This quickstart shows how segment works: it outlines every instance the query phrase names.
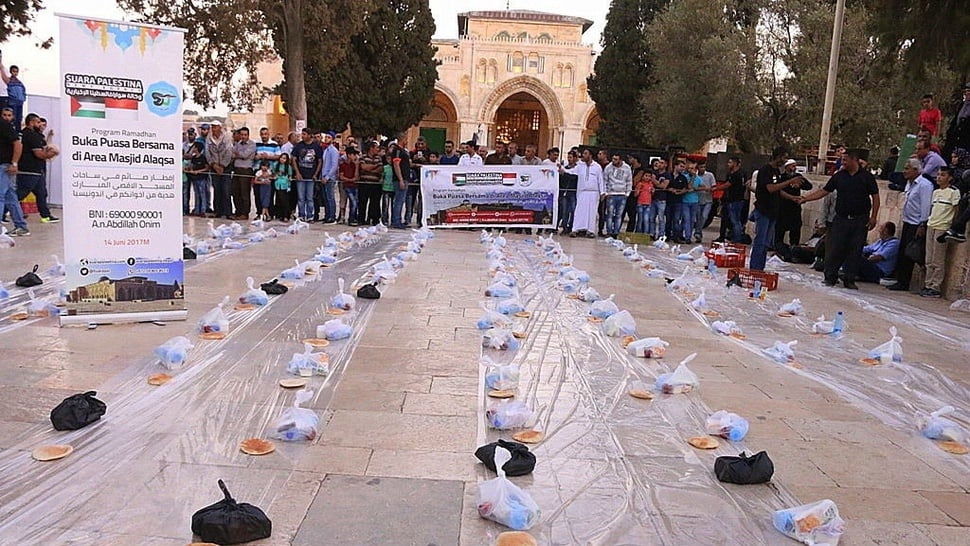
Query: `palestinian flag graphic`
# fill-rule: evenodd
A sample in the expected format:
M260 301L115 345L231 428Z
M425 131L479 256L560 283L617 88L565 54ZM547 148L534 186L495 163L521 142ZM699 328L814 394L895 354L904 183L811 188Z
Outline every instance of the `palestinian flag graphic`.
M102 119L106 118L106 110L105 99L101 98L87 97L80 97L70 96L71 106L71 116L76 117Z

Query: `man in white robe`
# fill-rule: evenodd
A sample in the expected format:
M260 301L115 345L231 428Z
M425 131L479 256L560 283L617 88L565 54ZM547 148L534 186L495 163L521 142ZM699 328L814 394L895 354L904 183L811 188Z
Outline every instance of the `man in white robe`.
M597 226L597 211L600 200L606 196L605 191L602 167L594 161L590 149L585 149L582 153L581 160L573 170L573 174L578 175L577 188L577 199L573 223L573 230L569 237L576 237L581 233L590 238L595 238Z

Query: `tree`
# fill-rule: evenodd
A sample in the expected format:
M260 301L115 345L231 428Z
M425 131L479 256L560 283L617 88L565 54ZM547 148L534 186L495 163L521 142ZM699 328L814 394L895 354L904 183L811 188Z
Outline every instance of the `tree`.
M643 136L639 130L641 120L637 114L637 109L642 93L655 84L654 59L646 35L647 27L669 2L668 0L612 0L602 38L603 48L594 65L594 73L587 81L589 95L594 101L601 120L598 136L606 145L627 146L641 146Z
M28 25L32 20L35 13L42 8L42 0L5 0L0 6L0 43L4 42L13 36L23 36L28 35L32 32Z
M904 0L865 0L865 4L872 15L868 28L877 37L882 48L899 53L909 68L915 70L918 76L922 76L932 67L942 65L959 77L958 83L963 84L970 74L970 48L966 47L970 35L970 10L965 2L952 0L935 2Z
M436 48L430 44L435 27L428 0L381 0L365 13L360 30L350 36L347 55L328 67L325 63L326 50L316 45L313 35L309 37L305 64L311 125L341 130L350 122L356 133L364 135L389 135L418 123L431 109L438 64L434 58Z

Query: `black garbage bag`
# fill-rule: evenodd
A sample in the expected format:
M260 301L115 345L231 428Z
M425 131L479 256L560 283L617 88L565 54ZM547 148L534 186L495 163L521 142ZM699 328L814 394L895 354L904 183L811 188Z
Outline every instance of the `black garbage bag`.
M743 452L736 457L732 456L720 456L715 461L715 473L718 479L723 482L739 484L755 484L768 482L772 477L774 469L773 463L765 450L749 457Z
M274 278L272 281L265 283L260 284L261 289L269 295L281 295L287 293L288 287L284 285L279 283L278 279Z
M356 293L358 298L369 299L378 299L382 296L375 283L371 284L367 284L359 288Z
M77 430L97 421L106 413L106 403L94 397L98 394L94 391L89 391L84 393L73 395L65 399L51 411L50 418L54 428L59 431L72 430Z
M233 499L224 482L220 479L218 483L226 498L197 511L192 517L191 531L204 541L224 545L243 543L270 537L272 529L272 522L261 509L248 503L238 503Z
M187 246L183 246L183 260L193 260L197 259L197 253L192 249Z
M475 456L492 471L496 471L494 460L494 455L496 447L501 447L507 449L511 454L511 459L502 467L507 476L520 476L530 474L534 469L536 462L536 458L526 445L519 443L500 439L497 441L480 447L475 451Z
M32 269L32 270L17 278L15 282L16 286L28 288L43 284L43 280L36 273L39 266L35 264Z

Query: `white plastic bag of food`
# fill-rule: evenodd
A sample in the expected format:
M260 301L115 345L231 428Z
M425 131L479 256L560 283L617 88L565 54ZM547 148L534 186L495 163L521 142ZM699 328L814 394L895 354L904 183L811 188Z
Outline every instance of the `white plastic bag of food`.
M330 307L347 311L353 310L355 306L355 297L344 292L345 281L342 277L338 279L338 293L332 297L329 302Z
M489 309L482 303L483 314L481 318L479 318L476 324L477 328L483 330L487 330L491 328L509 328L513 322L505 315Z
M51 257L54 263L48 270L48 274L52 276L65 276L66 272L64 264L60 262L59 258L56 254L52 254Z
M608 336L617 337L635 334L636 326L634 317L626 309L613 314L605 319L603 325L603 331Z
M631 342L627 347L627 351L634 356L644 358L659 358L664 356L666 349L670 344L658 337L648 337Z
M251 277L247 277L246 281L247 285L247 291L242 294L239 298L240 303L256 305L262 306L268 303L268 294L260 288L255 288L255 280Z
M693 353L683 359L673 373L663 374L657 378L655 385L658 390L665 394L672 394L689 393L700 384L696 375L686 365L697 356L697 353Z
M279 237L279 233L275 229L271 227L264 231L264 234L265 238L277 238Z
M517 350L520 346L519 340L515 338L511 330L506 328L490 328L483 335L482 347L498 350Z
M558 288L568 294L572 294L577 292L581 288L581 284L578 280L572 279L566 279L562 278L557 281Z
M486 410L486 418L490 427L500 430L506 430L524 427L533 418L533 413L524 402L516 400L510 400L506 399L491 403Z
M158 357L162 366L169 370L176 370L182 368L185 364L188 350L193 348L193 345L189 339L183 336L177 336L168 340L159 346L154 350L154 354Z
M230 238L226 238L223 242L222 247L224 249L239 249L244 248L245 245L241 242L235 241Z
M896 362L902 362L903 358L902 345L902 338L897 335L899 330L893 325L890 330L891 339L884 343L869 351L868 356L870 358L879 360L883 363Z
M316 255L314 255L314 259L322 264L329 265L336 263L337 259L337 250L334 248L329 248L325 246L320 246Z
M520 374L519 366L517 363L507 364L498 364L487 357L482 357L481 364L486 367L485 378L485 384L487 388L494 390L506 390L515 389L518 385Z
M293 406L284 409L281 415L277 420L271 434L272 438L284 441L311 441L316 438L319 430L319 418L314 411L300 406L312 400L314 391L304 389L297 392Z
M839 515L838 508L833 501L826 499L817 502L786 509L775 511L772 519L775 528L787 536L811 546L837 546L841 536L844 532L845 522Z
M929 414L919 414L917 420L918 426L922 435L928 439L937 440L953 441L957 442L964 443L967 437L966 433L959 423L944 417L955 412L955 407L947 405Z
M597 301L591 304L589 314L597 318L605 319L618 312L619 312L619 308L614 302L615 295L611 294L607 299Z
M800 315L804 314L804 308L801 302L797 297L790 302L782 305L779 309L779 313L784 314L796 315Z
M691 302L692 308L699 311L704 311L707 307L706 296L705 289L702 287L700 295Z
M511 453L503 447L496 447L494 454L494 460L498 474L496 478L482 482L478 487L477 502L477 508L481 517L494 521L512 529L521 531L528 530L538 522L541 516L541 511L536 503L529 494L507 479L503 467L511 458Z
M199 240L196 244L194 249L197 255L204 255L212 252L212 246L210 242L206 240Z
M317 337L322 337L331 341L349 338L353 332L352 326L345 324L339 317L328 321L317 327Z
M286 232L290 234L297 234L301 231L309 228L309 224L298 218L286 228Z
M638 254L638 246L639 245L635 244L631 247L627 247L623 250L622 255L627 258L632 258Z
M315 375L325 375L329 374L328 360L325 353L313 353L313 346L304 342L304 353L294 353L287 367L288 372L292 374L307 377Z
M3 282L1 280L0 282L0 300L2 300L6 299L10 297L10 294L8 290L3 286Z
M30 317L45 317L59 314L59 309L43 298L38 298L32 288L28 288L27 292L29 300L27 304L27 312Z
M684 290L688 288L690 283L688 279L690 272L690 266L686 266L683 273L669 284L668 285L668 289L675 291Z
M749 429L749 422L744 418L734 413L728 412L724 410L719 410L708 417L706 421L706 426L708 434L722 437L734 442L741 441L745 436Z
M601 300L602 296L593 287L587 287L579 290L578 294L579 300L584 302L591 303Z
M9 235L6 227L0 226L0 248L11 248L16 245L15 240Z
M515 287L517 283L515 277L503 271L498 271L494 274L492 279L494 283L499 283L509 287Z
M787 343L777 341L770 347L763 349L763 352L770 357L778 362L783 363L794 361L794 346L798 343L796 339Z
M295 266L284 270L281 272L280 277L284 279L300 279L304 278L305 274L305 268L303 268L298 260L294 259Z
M253 243L259 243L264 241L265 237L264 232L259 231L248 234L248 242Z
M525 311L525 307L521 303L517 297L504 299L498 302L496 308L499 313L507 315Z
M229 322L223 310L224 306L228 304L230 300L230 296L225 296L221 303L210 310L201 318L197 326L197 330L201 333L214 333L219 332L228 333Z
M497 282L490 285L486 288L484 293L486 297L503 298L509 298L516 295L515 290L505 284Z
M242 225L236 222L232 222L229 226L229 227L231 231L232 235L237 236L242 234L243 233L243 229Z
M723 335L737 335L741 334L741 329L737 325L735 321L713 321L711 325L712 330L717 333Z

